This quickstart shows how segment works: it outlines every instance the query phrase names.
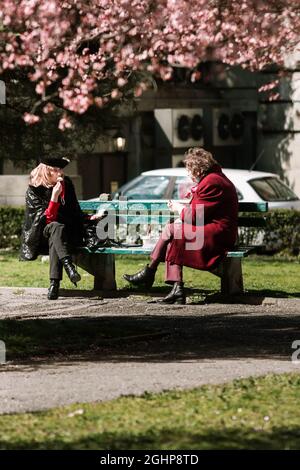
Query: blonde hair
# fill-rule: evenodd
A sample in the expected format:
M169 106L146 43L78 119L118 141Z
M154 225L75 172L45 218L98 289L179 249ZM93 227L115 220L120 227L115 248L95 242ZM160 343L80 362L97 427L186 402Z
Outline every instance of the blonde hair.
M41 162L38 166L31 171L29 179L29 184L35 187L42 186L49 188L53 186L53 184L50 179L50 171L52 167L42 163Z
M212 169L214 165L219 164L213 157L211 153L200 147L195 147L189 149L185 154L184 163L186 167L191 173L193 176L197 176L198 174L205 175L209 173Z

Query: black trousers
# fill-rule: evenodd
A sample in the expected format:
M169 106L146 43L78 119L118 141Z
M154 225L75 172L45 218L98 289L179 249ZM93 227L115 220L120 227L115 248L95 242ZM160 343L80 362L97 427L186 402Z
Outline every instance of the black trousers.
M66 232L65 225L58 222L52 222L47 224L43 232L44 237L48 240L49 249L50 267L50 279L62 280L62 276L63 266L61 260L63 258L70 255L70 249L68 245L67 236Z

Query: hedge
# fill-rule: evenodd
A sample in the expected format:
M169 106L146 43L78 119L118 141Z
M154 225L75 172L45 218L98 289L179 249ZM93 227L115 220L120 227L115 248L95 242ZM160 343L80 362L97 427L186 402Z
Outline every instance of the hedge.
M7 248L18 249L20 245L20 239L22 227L24 216L24 207L13 207L7 206L1 207L0 205L0 248Z
M266 227L262 229L258 228L239 228L239 240L241 244L248 245L256 244L259 242L265 246L265 251L272 253L284 252L289 255L298 256L300 253L300 211L282 209L269 212L258 216L266 218ZM253 217L258 217L257 214L253 214ZM249 214L243 214L248 217L249 217Z
M297 256L300 254L300 211L284 210L269 211L271 212L259 216L267 218L267 226L264 230L257 228L241 228L239 231L239 240L241 244L248 245L260 243L264 244L268 252L278 252L282 251L290 255ZM24 214L24 208L18 207L0 206L0 248L7 248L18 249L20 245L20 238ZM252 216L258 217L257 213ZM250 216L248 213L244 215Z

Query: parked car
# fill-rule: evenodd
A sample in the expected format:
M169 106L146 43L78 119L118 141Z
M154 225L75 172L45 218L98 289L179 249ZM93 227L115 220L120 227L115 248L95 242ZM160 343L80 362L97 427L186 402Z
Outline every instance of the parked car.
M276 174L264 172L235 169L223 169L224 174L232 181L236 188L239 200L246 202L269 202L269 209L281 209L285 208L290 209L300 210L300 199ZM113 196L114 199L125 196L130 200L165 199L183 199L190 187L194 184L188 176L185 168L167 168L144 172L139 176L122 186L118 190Z

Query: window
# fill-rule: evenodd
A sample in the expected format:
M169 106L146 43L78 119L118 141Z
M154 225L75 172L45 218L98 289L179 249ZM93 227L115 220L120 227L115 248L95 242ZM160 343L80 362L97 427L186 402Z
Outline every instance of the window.
M194 183L191 179L186 177L187 176L183 176L181 177L177 177L176 180L172 198L175 199L184 199L187 193L190 191L191 187L195 185L197 183Z
M171 177L161 176L143 176L137 183L126 189L121 193L129 199L163 199L167 189Z
M277 178L273 177L267 177L265 178L255 179L248 181L251 186L263 200L268 201L290 201L299 199L291 189L281 181Z
M173 195L173 199L184 199L186 195L190 190L193 185L194 187L196 183L191 180L190 178L184 177L177 177L174 189ZM242 200L243 196L241 192L236 188L237 196L238 196L238 200Z
M238 201L240 201L244 199L244 198L242 194L237 187L235 187L237 193L238 199Z

